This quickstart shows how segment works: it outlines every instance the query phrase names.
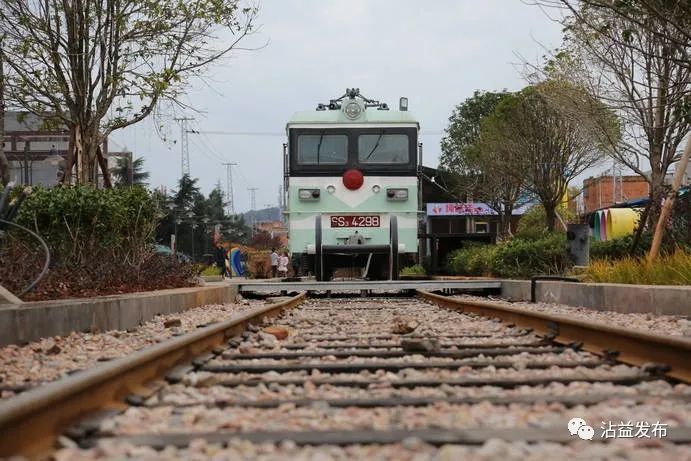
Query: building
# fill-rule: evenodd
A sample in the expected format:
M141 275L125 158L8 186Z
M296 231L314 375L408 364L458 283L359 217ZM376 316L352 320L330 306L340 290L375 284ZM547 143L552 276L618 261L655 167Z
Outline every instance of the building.
M471 242L488 243L496 242L499 221L497 213L486 204L469 200L462 202L445 186L451 183L452 178L445 178L442 171L427 167L421 167L421 212L419 230L419 257L428 267L431 274L444 273L448 255L453 251ZM511 227L514 232L520 218L530 206L524 206L513 210Z
M275 220L273 221L262 221L256 222L255 227L255 231L260 232L267 232L272 238L277 237L280 239L282 247L286 247L288 243L288 230L285 225L285 223L279 220Z
M616 204L643 197L649 196L649 185L647 181L639 175L624 176L610 175L604 175L597 177L591 177L585 180L583 184L583 214L587 215L596 210L609 207Z
M425 245L430 261L429 265L432 273L444 272L446 259L451 252L462 247L469 242L488 243L495 243L497 238L499 224L498 213L486 204L479 202L470 202L460 203L447 202L443 203L426 203L425 221L426 225L426 232L420 236L427 241ZM512 211L511 228L515 233L520 217L529 209L529 205L516 208Z
M3 142L4 150L8 160L10 169L10 180L18 184L40 184L49 186L57 184L57 173L60 162L66 157L69 143L69 133L66 129L46 127L42 120L33 114L7 111L5 115L4 123L5 135Z
M5 136L3 142L4 151L8 159L10 171L10 180L18 184L53 186L58 183L58 171L65 161L69 147L70 135L67 129L59 126L53 127L48 126L38 117L30 113L22 112L6 111L4 121ZM131 159L132 154L128 152L108 152L108 141L103 142L103 152L107 152L106 156L109 168L115 167L115 157L125 157ZM100 175L98 183L103 184Z

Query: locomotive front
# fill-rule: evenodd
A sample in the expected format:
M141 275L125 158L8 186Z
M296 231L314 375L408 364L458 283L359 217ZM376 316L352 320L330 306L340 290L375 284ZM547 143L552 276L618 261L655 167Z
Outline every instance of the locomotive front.
M329 280L338 268L360 268L362 277L396 279L402 264L415 259L417 252L418 189L418 142L419 124L407 110L407 100L401 98L400 110L390 110L386 104L363 97L357 89L349 89L342 97L317 106L316 111L297 112L287 124L288 143L285 159L285 189L288 194L286 211L289 229L289 242L291 253L302 262L302 266L315 274L318 280Z

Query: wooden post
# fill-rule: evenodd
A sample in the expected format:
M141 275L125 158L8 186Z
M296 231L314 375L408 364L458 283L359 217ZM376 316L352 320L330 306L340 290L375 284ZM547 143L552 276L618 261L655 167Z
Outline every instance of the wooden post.
M649 263L653 262L658 256L664 234L666 222L670 214L688 164L689 158L691 154L691 137L687 142L685 149L680 160L677 164L672 186L671 190L665 199L657 222L650 251L647 259Z

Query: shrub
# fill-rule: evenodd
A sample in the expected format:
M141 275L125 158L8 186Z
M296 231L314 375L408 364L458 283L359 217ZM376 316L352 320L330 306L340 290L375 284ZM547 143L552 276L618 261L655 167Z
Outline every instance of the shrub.
M421 265L417 264L415 265L406 267L401 270L401 275L410 276L422 276L426 275L426 271L424 267Z
M491 271L493 275L504 277L528 277L545 274L562 274L572 266L573 262L567 251L567 244L565 234L561 233L551 233L538 240L528 240L517 238L498 246L492 260Z
M450 254L448 262L448 267L452 273L460 275L490 275L491 271L492 262L495 252L498 247L493 245L481 245L473 244L455 251Z
M520 218L515 236L520 239L527 240L536 240L541 239L547 236L549 232L545 224L546 220L546 214L543 206L539 204L532 207ZM557 212L565 222L573 222L577 218L566 206L562 205L557 207Z
M617 261L607 260L594 261L585 272L587 280L592 282L638 284L665 285L691 285L691 253L679 250L672 254L663 256L652 263L648 262L641 258L626 257Z
M545 224L546 218L544 209L541 205L537 205L530 208L519 220L516 233L516 238L527 240L536 240L542 238L547 234L548 230Z
M95 259L105 257L136 267L146 258L155 231L158 210L149 193L141 187L135 187L108 189L97 189L91 186L77 186L52 188L36 187L25 201L17 218L17 222L33 230L43 237L51 250L51 257L57 264L78 265L93 263Z
M605 259L615 260L630 257L630 250L634 239L634 235L628 235L623 237L606 241L591 241L590 252L590 260ZM652 235L646 232L641 235L641 239L634 255L640 257L646 254L650 248L652 240Z
M154 253L153 238L159 211L148 191L139 187L99 189L89 186L51 188L36 187L24 203L17 217L17 222L33 230L43 237L51 251L51 267L47 275L25 299L43 299L101 295L189 286L202 269L179 261L175 258ZM13 231L2 243L3 268L0 272L0 282L15 292L27 285L40 271L43 258L36 250L36 243L22 231Z
M220 274L220 269L218 266L214 265L210 265L206 266L202 266L201 274L199 275L208 276L219 276Z

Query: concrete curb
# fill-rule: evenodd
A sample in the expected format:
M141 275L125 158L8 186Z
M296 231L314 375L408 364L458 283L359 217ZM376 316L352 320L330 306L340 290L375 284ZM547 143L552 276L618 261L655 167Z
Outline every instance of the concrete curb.
M17 305L0 305L0 345L17 344L24 344L44 337L68 335L72 332L123 330L134 328L160 314L174 313L208 304L233 302L238 292L237 286L226 283L216 283L201 287L182 288L94 298L28 302Z
M613 311L623 313L647 313L677 315L691 315L691 286L675 286L641 285L594 283L579 283L552 281L538 281L536 287L536 301L541 302L556 303L579 307L585 307L603 311ZM505 298L517 301L530 301L530 281L522 280L501 280L501 295Z

